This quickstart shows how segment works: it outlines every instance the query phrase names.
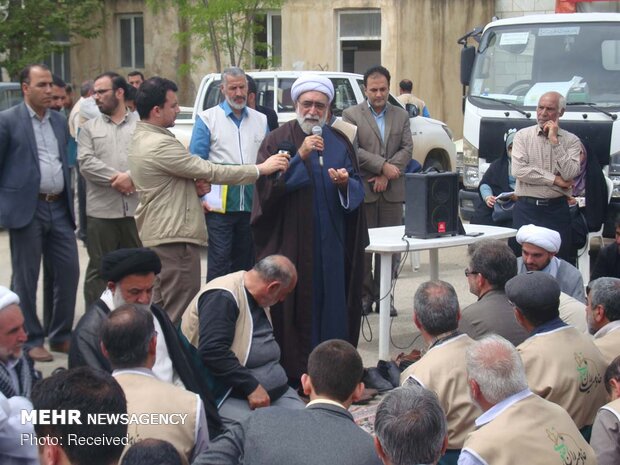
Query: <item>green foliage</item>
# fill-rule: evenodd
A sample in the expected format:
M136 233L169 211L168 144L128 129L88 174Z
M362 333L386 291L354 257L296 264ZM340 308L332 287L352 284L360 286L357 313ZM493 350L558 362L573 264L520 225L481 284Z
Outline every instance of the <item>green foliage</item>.
M6 69L14 81L18 75L20 70L29 63L40 62L51 53L55 51L61 52L65 46L58 43L60 40L73 42L75 38L80 37L89 38L96 37L102 25L103 11L103 0L4 0L3 5L8 3L8 9L4 9L4 14L0 13L0 65Z
M187 22L188 30L180 33L177 37L182 43L197 42L204 53L211 53L218 72L229 65L242 66L252 62L253 52L256 47L266 47L266 44L257 44L254 39L257 33L262 30L262 24L256 20L267 10L280 9L285 0L169 0L165 2L161 0L147 0L148 4L156 10L162 7L164 3L171 4L177 8L179 16ZM266 65L261 62L259 66Z

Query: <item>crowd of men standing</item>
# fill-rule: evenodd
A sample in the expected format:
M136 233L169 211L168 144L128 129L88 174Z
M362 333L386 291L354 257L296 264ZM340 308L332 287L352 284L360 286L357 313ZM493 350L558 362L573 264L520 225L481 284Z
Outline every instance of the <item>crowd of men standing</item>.
M304 73L290 88L297 118L274 129L271 116L248 106L248 79L241 68L228 68L222 72L222 103L198 114L188 151L169 131L179 111L176 83L164 78L106 72L83 84L68 119L60 113L67 86L42 64L25 67L20 76L24 102L0 114L0 225L9 231L13 275L10 289L0 286L0 439L32 434L64 440L39 443L39 459L46 464L113 464L126 449L125 464L149 454L167 454L165 440L174 446L171 456L184 463L306 463L416 463L509 463L516 452L529 462L558 455L579 463L615 463L618 453L620 335L620 280L603 276L585 287L577 270L562 258L567 226L560 221L578 160L573 136L559 128L563 98L552 91L540 97L537 125L516 134L513 168L516 177L519 260L505 243L486 240L472 246L465 276L479 302L461 311L453 286L441 281L424 283L416 292L412 318L428 347L424 356L401 373L401 387L387 395L377 410L375 440L354 425L347 408L362 395L363 366L356 350L361 316L378 306L378 276L364 250L368 242L367 228L402 224L405 172L414 150L407 111L387 102L392 76L383 66L372 67L363 75L367 100L344 111L343 120L356 128L349 138L329 112L335 91L328 77ZM23 408L89 410L99 404L110 413L179 413L191 419L181 426L119 425L93 432L128 438L139 446L133 453L127 444L103 449L69 446L72 428L10 423L10 417ZM83 291L87 312L73 328L79 269L76 238L84 240L89 256ZM69 353L69 369L39 382L33 363L53 360L52 351ZM5 451L0 440L0 452L17 463L37 463L33 447ZM44 323L37 317L36 292L41 263L44 270ZM207 281L201 284L200 249L208 244ZM567 309L566 299L581 306L581 316ZM573 326L573 320L582 322L594 338ZM537 412L544 412L545 421L531 422ZM402 81L400 88L411 93L412 83ZM78 164L72 168L71 150Z

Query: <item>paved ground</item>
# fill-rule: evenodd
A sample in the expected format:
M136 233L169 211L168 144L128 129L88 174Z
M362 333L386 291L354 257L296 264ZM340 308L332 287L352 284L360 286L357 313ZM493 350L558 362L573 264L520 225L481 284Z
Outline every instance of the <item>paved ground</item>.
M408 258L396 284L395 305L399 312L398 317L392 319L391 332L391 353L395 355L403 351L409 351L414 347L421 348L423 343L420 337L411 345L418 334L413 327L412 318L412 305L414 292L420 284L428 279L429 274L428 259L428 252L421 252L421 268L414 272ZM440 277L454 285L458 293L460 302L463 307L475 301L475 297L469 293L466 279L463 273L467 260L466 247L456 247L440 251ZM364 319L362 331L360 336L359 349L366 366L375 366L378 359L378 314L374 313ZM10 282L11 268L8 233L0 230L0 284L8 286ZM83 278L88 259L86 248L79 243L79 249L81 276L78 292L75 323L84 312L84 303L82 295ZM52 363L38 363L37 367L46 375L59 366L66 366L67 359L64 354L54 353L55 359ZM40 319L42 318L41 307L41 279L37 296ZM203 255L203 278L206 273L206 260Z

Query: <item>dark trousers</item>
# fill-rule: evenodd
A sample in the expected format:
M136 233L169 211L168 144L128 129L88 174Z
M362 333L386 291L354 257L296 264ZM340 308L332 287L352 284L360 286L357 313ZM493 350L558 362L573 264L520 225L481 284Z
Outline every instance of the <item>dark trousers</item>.
M378 201L364 204L368 228L395 226L402 225L403 221L403 204L400 202L387 202L381 197ZM378 301L388 296L379 296L380 286L380 254L374 254L375 259L373 276L372 258L373 254L365 254L365 266L362 299L363 299L363 305L371 305L373 301ZM392 254L392 273L394 277L399 264L400 254Z
M88 309L101 295L107 284L100 276L100 270L102 257L112 251L122 248L133 248L142 246L134 219L133 217L102 219L88 216L87 221L87 249L89 257L89 263L86 272L84 284L84 290L85 308Z
M517 201L513 210L513 228L517 229L524 225L532 224L557 231L561 237L561 246L557 256L567 261L570 261L571 239L571 216L566 198L562 198L558 200L552 200L552 203L548 205L537 205L520 200ZM521 247L513 237L509 243L517 255L521 256Z
M47 334L51 343L60 343L70 339L74 316L77 287L79 278L79 267L77 245L73 227L66 201L48 202L40 200L32 222L23 228L9 230L10 245L13 274L12 278L13 288L20 298L21 306L25 321L25 328L28 334L27 347L41 346ZM37 316L36 295L42 255L47 262L52 273L53 287L53 303L47 332L42 326Z
M234 212L222 214L212 212L205 215L209 238L208 243L207 282L218 277L237 271L250 269L254 264L254 258L253 243L250 226L250 212Z

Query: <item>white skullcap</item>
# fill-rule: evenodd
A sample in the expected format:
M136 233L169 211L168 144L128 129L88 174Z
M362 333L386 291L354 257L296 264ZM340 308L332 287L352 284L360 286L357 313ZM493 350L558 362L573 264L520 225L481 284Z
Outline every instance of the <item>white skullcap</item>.
M0 310L1 310L9 306L14 304L19 306L20 300L18 295L13 292L9 289L3 286L0 286Z
M551 253L556 253L559 251L561 244L561 237L558 232L544 227L537 226L532 224L528 224L521 227L517 232L516 239L519 244L528 243L539 247Z
M291 88L291 96L294 102L296 102L301 94L311 91L317 91L325 94L328 98L329 102L333 101L334 93L333 85L330 79L326 77L313 74L304 74L294 82Z

